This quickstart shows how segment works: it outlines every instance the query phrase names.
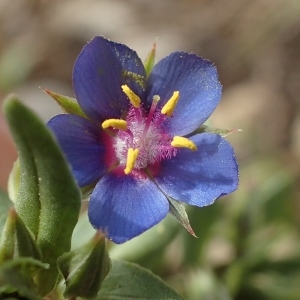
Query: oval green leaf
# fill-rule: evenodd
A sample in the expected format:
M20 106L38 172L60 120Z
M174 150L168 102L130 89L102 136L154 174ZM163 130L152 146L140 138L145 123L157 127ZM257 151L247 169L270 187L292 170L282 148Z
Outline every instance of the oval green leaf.
M102 284L101 288L96 300L120 300L124 299L147 300L182 300L184 299L168 286L158 277L152 273L150 271L135 264L122 261L118 261L114 260L112 263L112 269Z
M40 289L40 294L45 295L52 291L57 282L58 274L56 263L57 258L65 252L70 251L71 240L71 236L78 219L81 201L80 198L80 193L73 178L63 155L50 131L34 113L19 102L17 98L12 96L4 104L4 112L18 150L20 166L20 183L17 198L15 202L16 210L26 225L34 235L37 243L42 253L43 261L50 264L50 269L39 272L35 279Z

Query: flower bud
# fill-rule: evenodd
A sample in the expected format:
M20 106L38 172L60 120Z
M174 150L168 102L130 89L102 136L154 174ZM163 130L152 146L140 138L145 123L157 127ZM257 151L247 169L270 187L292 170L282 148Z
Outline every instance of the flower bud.
M65 279L66 288L64 294L65 298L78 297L91 298L96 296L103 281L111 268L111 262L106 248L105 235L98 231L95 236L85 245L73 251L65 253L58 258L58 267Z

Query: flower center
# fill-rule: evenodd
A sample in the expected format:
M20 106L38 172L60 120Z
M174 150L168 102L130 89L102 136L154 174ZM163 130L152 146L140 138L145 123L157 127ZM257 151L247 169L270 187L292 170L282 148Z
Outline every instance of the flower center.
M151 164L157 163L164 159L173 157L177 154L177 149L171 146L172 137L167 134L162 124L166 117L161 114L155 107L157 102L154 100L147 116L142 107L136 108L133 106L130 107L126 120L127 126L127 130L119 130L115 138L115 150L116 156L122 165L126 165L126 162L132 160L130 152L127 151L130 149L138 150L137 157L133 156L135 161L134 168L141 169L146 167Z
M130 105L126 120L112 119L108 119L102 123L102 127L106 129L110 127L114 128L113 147L115 152L115 156L120 166L124 166L124 173L128 174L135 170L145 169L146 167L160 162L165 159L170 159L176 155L179 147L184 147L192 150L196 150L196 145L191 141L186 138L177 136L173 137L168 132L168 127L169 119L172 115L179 98L179 92L175 91L169 101L165 104L161 110L157 109L157 104L160 98L157 94L154 97L148 114L141 105L141 101L138 96L131 91L125 84L122 88L124 92L128 97L130 101Z

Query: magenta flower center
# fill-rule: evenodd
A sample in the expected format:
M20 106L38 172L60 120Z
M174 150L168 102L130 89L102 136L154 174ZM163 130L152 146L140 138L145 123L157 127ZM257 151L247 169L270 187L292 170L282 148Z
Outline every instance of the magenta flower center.
M167 117L160 112L156 107L157 102L153 101L153 102L148 115L142 107L136 108L131 104L126 118L127 130L118 130L118 131L114 139L114 148L116 157L121 165L126 166L128 150L131 148L139 150L138 156L133 167L136 169L142 169L148 166L159 162L165 159L168 159L176 155L177 149L171 146L172 139L173 137L168 134L164 125L167 125Z
M177 154L177 148L184 147L196 152L197 146L187 138L178 136L171 136L168 132L169 119L172 115L179 98L179 92L175 91L171 97L159 111L157 104L161 98L157 95L154 96L149 112L145 111L141 104L141 99L126 85L122 85L123 92L128 96L130 102L126 120L122 119L107 119L102 124L103 129L114 128L113 136L109 143L109 149L114 151L113 165L109 167L123 166L124 172L127 175L133 171L142 169L155 164L156 168L158 163L165 159L169 159L173 157ZM108 151L110 157L111 151Z

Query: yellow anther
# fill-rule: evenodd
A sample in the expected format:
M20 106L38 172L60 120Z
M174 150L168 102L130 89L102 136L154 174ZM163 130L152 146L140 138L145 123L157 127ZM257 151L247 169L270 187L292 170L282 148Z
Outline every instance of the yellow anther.
M111 127L122 130L126 130L127 128L127 122L125 120L117 119L107 119L102 123L102 127L103 129L107 129L107 128Z
M137 149L129 148L127 154L126 168L124 169L124 173L127 175L133 170L135 163L137 159L139 153L139 149Z
M190 140L184 137L178 136L174 136L172 142L171 141L171 146L176 147L183 148L187 148L193 151L195 151L197 150L197 146Z
M172 115L175 108L179 99L179 91L174 91L173 95L172 96L163 107L161 110L161 113L167 115L169 118Z
M126 85L122 85L121 87L123 91L127 96L129 99L131 103L135 108L139 108L141 101L141 100L138 95L137 95Z

